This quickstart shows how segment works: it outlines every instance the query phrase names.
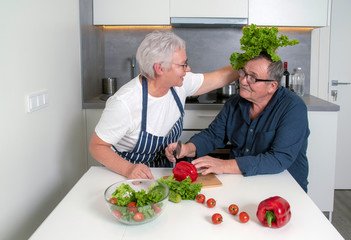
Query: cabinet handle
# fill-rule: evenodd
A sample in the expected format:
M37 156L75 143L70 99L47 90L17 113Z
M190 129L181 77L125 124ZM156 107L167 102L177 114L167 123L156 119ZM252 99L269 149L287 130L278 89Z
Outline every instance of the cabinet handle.
M350 85L351 83L349 82L340 82L337 80L332 80L332 86L343 85Z

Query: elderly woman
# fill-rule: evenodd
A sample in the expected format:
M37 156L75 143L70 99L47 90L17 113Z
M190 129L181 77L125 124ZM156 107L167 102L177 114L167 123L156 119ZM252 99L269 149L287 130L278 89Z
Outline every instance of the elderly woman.
M281 61L273 62L268 54L262 53L249 61L239 71L240 95L235 95L226 102L223 108L209 127L191 138L188 143L182 146L180 157L198 157L192 162L197 169L204 169L203 174L213 173L220 174L225 173L242 174L246 176L261 174L272 174L281 172L287 169L303 189L307 192L308 161L306 154L309 132L307 112L307 107L301 98L286 88L280 86L280 82L283 72L283 66ZM225 146L229 141L231 145L231 157L227 160L218 159L206 155L214 150ZM174 157L169 152L176 148L174 143L167 146L166 153L170 161L175 161Z
M187 62L186 47L185 42L171 31L156 31L147 35L137 50L136 57L140 67L141 74L123 86L112 96L108 100L100 120L96 127L90 143L90 154L98 161L110 169L128 178L153 178L149 167L168 167L172 165L165 156L164 148L170 143L177 141L181 134L183 128L184 106L187 96L199 95L227 85L239 77L230 65L211 73L203 74L196 74L189 72L190 68Z

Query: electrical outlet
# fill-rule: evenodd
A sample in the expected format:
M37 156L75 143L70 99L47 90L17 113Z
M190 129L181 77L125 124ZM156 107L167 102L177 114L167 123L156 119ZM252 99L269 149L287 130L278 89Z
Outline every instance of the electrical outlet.
M48 91L41 91L43 92L34 93L29 95L27 101L27 108L28 112L33 112L48 106L49 100L49 96Z

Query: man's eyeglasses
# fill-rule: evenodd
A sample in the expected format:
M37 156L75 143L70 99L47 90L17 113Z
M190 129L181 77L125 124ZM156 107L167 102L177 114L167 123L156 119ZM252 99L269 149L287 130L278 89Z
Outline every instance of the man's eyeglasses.
M259 81L264 82L275 81L277 80L263 79L259 79L252 76L248 74L247 74L242 68L238 70L239 78L242 79L246 77L247 78L247 82L250 84L254 84Z
M186 71L189 65L188 66L188 61L187 59L185 64L183 64L171 63L179 66L182 66L184 70L185 71Z

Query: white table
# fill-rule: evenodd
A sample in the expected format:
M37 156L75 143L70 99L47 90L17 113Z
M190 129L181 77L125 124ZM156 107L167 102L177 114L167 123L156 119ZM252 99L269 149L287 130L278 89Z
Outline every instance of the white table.
M208 198L212 197L218 201L216 207L211 209L195 201L187 200L177 204L169 202L164 212L155 220L147 224L132 226L121 224L111 215L105 204L103 195L106 188L111 184L125 178L103 167L91 167L87 173L83 176L30 238L31 240L62 239L113 239L142 240L153 239L200 239L275 239L279 240L294 239L344 239L337 231L304 191L300 187L287 171L274 175L265 175L249 177L244 177L240 175L224 174L216 176L224 183L222 187L204 189L200 191ZM293 217L287 225L279 229L272 229L264 227L260 224L256 216L257 204L264 199L278 194L289 201ZM228 206L233 203L237 204L240 211L246 211L250 216L250 222L243 224L238 221L238 216L233 216L228 213ZM156 178L171 174L171 169L163 168L156 168L151 170ZM211 215L217 212L222 214L224 222L218 225L211 224Z

